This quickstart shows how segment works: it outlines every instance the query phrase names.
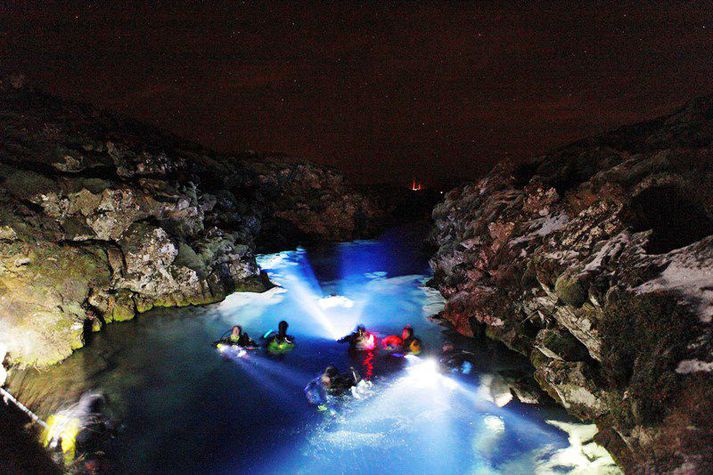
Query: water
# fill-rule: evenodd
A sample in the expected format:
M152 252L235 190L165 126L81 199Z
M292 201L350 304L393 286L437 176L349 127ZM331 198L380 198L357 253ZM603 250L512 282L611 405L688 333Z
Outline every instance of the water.
M588 463L570 443L567 434L544 420L570 421L560 409L510 403L499 408L481 385L495 369L524 367L522 359L492 343L474 347L476 369L468 375L439 372L434 363L444 340L444 329L427 319L443 305L439 294L422 286L429 276L426 257L420 250L424 230L418 227L400 227L377 239L262 256L259 263L281 287L259 294L233 294L223 303L207 307L150 312L130 322L111 325L87 347L75 353L62 365L41 373L30 371L13 378L13 389L45 416L78 399L85 390L101 391L108 396L111 415L122 422L115 449L115 471L135 473L376 473L531 473L535 471L568 471L563 465ZM414 362L380 356L352 359L335 339L351 330L358 321L381 334L399 333L405 323L411 323L432 354ZM374 383L374 396L361 400L348 400L336 407L335 414L319 412L307 405L302 388L330 363L343 369L354 366ZM284 318L297 341L296 349L281 359L271 359L257 351L238 361L224 360L210 344L232 324L240 324L255 338ZM453 337L457 345L472 345L461 338Z

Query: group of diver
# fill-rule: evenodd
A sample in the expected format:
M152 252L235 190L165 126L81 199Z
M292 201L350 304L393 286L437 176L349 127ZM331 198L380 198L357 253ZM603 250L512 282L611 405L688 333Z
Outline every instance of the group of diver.
M284 320L279 322L277 331L271 330L260 338L262 345L252 339L246 331L239 325L235 325L221 336L215 343L220 349L226 346L238 347L245 350L257 349L262 346L271 354L281 353L294 348L294 337L287 334L289 324ZM381 342L385 351L394 353L419 355L422 350L422 344L420 339L415 337L413 328L408 325L403 328L401 336L391 335L384 337ZM360 323L353 332L337 340L340 343L348 343L350 351L371 351L377 349L377 339L375 335L367 330L365 326Z
M418 355L422 352L422 341L415 336L413 328L409 325L404 327L400 336L396 335L389 335L379 340L375 334L367 330L365 326L360 324L353 332L337 340L340 343L348 343L350 355L358 357L361 352L368 355L367 359L371 359L376 351L380 349L388 354L393 356ZM349 393L356 398L360 398L366 394L370 393L371 382L367 380L362 380L358 372L352 366L347 372L341 373L335 366L331 365L326 368L322 374L310 382L305 389L308 402L317 406L321 410L326 410L329 404L334 398Z
M110 468L108 453L113 452L113 446L118 428L115 422L107 416L104 408L106 401L105 396L97 393L84 394L79 403L54 415L49 420L43 435L45 445L52 450L71 471L78 473L103 473ZM303 389L308 402L322 411L334 412L332 403L347 394L359 399L371 393L371 382L369 373L364 380L354 366L341 373L336 366L330 365ZM295 338L287 333L289 325L285 320L279 322L277 330L268 331L256 341L239 325L233 326L214 343L224 357L245 356L248 351L262 348L272 357L281 358L295 347ZM349 334L337 340L340 343L348 343L351 357L358 359L360 355L368 355L369 359L379 350L392 356L419 355L423 346L410 324L404 327L400 335L390 335L380 338L360 324Z
M371 382L362 378L359 372L352 367L347 372L340 372L336 366L330 365L305 387L305 394L309 403L316 406L321 410L326 410L330 401L337 397L350 393L357 398L369 392ZM422 340L415 336L413 328L409 325L405 326L400 335L389 335L380 339L360 323L354 331L336 341L340 343L347 343L352 357L364 352L372 357L378 349L392 356L419 355L423 350ZM262 348L271 356L282 356L293 349L295 345L294 337L286 333L289 325L285 320L279 322L277 331L270 331L261 337L259 343L252 339L240 325L235 325L214 343L225 357L234 356L242 357L247 355L247 351Z
M412 354L417 355L421 353L422 349L422 343L420 339L415 337L413 328L409 325L403 328L401 336L391 335L384 337L381 341L383 350L390 352L404 354ZM356 328L353 332L338 340L339 343L349 343L350 350L361 351L371 351L376 349L377 345L377 339L374 334L366 330L365 326L360 324Z
M260 340L267 352L274 355L287 352L294 348L294 337L287 334L289 324L284 320L279 322L277 331L271 330L262 336ZM220 339L214 342L220 351L224 351L231 349L236 349L242 352L259 348L261 345L251 338L247 332L243 330L240 325L236 325L223 334Z

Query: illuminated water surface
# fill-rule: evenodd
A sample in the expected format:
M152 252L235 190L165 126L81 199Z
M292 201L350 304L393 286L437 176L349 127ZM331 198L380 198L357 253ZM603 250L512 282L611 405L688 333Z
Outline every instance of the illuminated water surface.
M262 294L234 294L221 304L202 308L151 312L129 323L112 325L88 347L74 354L64 365L40 374L29 373L14 382L16 390L45 414L75 400L89 388L109 395L112 414L124 424L117 440L116 471L138 473L156 472L191 473L528 473L572 470L573 465L590 463L568 441L567 434L545 420L571 421L558 409L523 405L514 400L502 408L492 402L492 392L481 387L495 369L523 367L524 361L495 345L482 343L471 350L476 353L476 368L469 376L442 371L434 364L444 340L443 329L426 318L441 309L442 301L438 293L423 287L429 272L425 255L420 251L425 231L415 226L393 229L377 240L355 242L262 256L258 262L280 286ZM382 334L399 333L404 324L411 323L432 354L415 361L368 355L353 360L335 339L352 329L359 322ZM302 387L330 363L344 369L354 366L374 383L373 395L362 400L348 400L337 406L334 414L319 413L306 404ZM296 349L279 361L257 353L238 361L225 361L209 344L233 324L241 324L253 336L257 336L286 319L297 342Z

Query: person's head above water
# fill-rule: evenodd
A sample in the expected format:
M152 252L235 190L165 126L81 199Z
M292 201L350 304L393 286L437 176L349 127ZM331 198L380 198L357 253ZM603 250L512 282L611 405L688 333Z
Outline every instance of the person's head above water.
M241 326L237 325L236 325L232 327L231 332L232 335L239 336L242 334L242 330Z
M278 331L279 335L283 336L286 335L287 330L289 325L286 321L282 320L284 321L280 321L278 325Z
M338 376L339 372L335 366L329 365L324 371L321 376L321 380L322 384L328 386L332 384L332 379Z
M414 333L413 328L409 325L408 325L402 329L402 339L405 340L413 337Z
M366 329L364 325L363 324L359 324L356 328L356 333L359 333L360 335L366 333Z
M104 408L106 401L105 397L102 395L98 395L93 398L90 402L89 408L91 412L97 414L102 412Z

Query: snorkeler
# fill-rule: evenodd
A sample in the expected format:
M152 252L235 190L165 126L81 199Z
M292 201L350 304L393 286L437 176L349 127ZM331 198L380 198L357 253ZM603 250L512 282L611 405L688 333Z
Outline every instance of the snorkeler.
M339 343L349 343L350 350L363 351L368 351L373 350L376 346L376 339L374 335L366 330L365 325L359 324L353 332L338 340Z

